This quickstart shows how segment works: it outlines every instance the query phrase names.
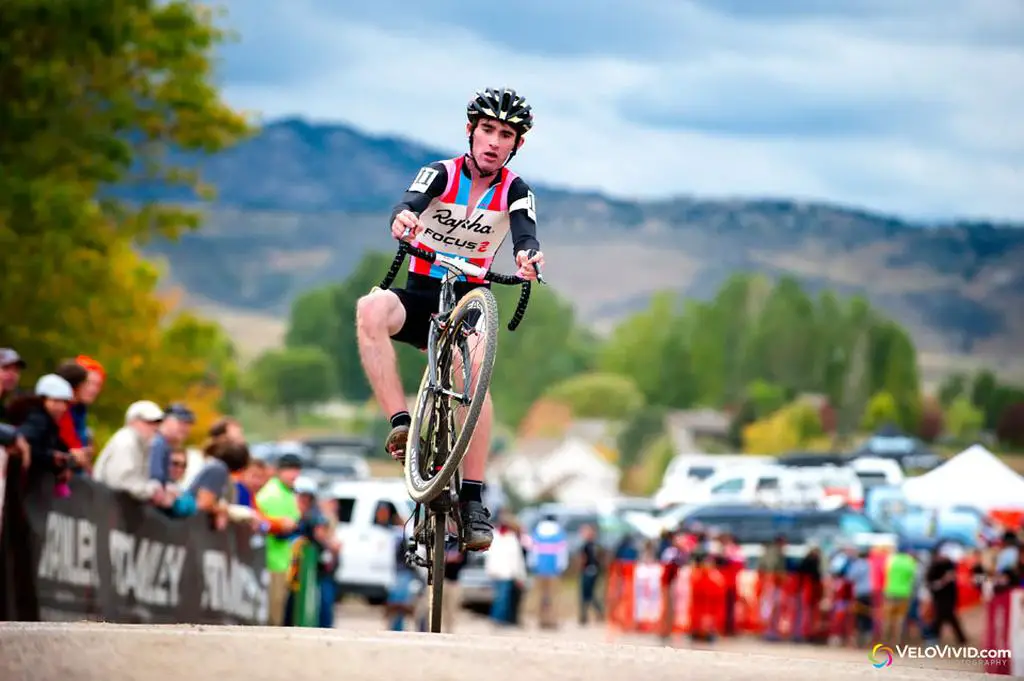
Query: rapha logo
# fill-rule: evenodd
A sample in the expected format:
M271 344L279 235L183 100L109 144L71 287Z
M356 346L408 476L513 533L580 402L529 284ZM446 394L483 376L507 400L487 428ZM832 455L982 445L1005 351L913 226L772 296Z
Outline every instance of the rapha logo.
M472 220L454 218L452 209L437 209L431 216L433 221L446 228L446 234L451 234L457 229L464 229L477 234L490 234L493 226L480 222L481 213L476 214Z

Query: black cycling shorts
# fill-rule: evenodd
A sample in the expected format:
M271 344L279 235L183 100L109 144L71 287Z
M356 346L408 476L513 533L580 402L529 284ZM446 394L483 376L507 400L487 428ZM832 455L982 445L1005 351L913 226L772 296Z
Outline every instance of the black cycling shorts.
M441 281L421 274L409 273L407 285L404 289L389 289L397 295L405 311L405 321L401 329L390 338L411 345L421 350L426 349L429 336L430 317L438 312ZM456 302L460 301L468 292L485 284L462 282L455 282Z

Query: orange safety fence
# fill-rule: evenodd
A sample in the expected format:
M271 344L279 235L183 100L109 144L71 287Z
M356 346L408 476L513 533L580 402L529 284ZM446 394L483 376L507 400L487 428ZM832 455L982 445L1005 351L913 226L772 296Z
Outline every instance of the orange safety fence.
M672 585L666 585L664 567L659 563L616 561L609 567L606 598L609 626L616 632L680 634L715 632L721 635L726 624L728 580L717 570L710 573L703 568L686 566L680 568ZM803 582L797 574L763 575L754 570L742 569L735 577L734 633L753 634L769 633L782 638L797 636L808 638L826 632L843 635L853 630L851 592L846 582L838 580L821 585ZM963 560L958 566L959 608L968 608L981 603L981 596L972 579L972 565ZM668 589L671 589L673 612L666 613ZM876 592L875 604L881 605L881 592Z

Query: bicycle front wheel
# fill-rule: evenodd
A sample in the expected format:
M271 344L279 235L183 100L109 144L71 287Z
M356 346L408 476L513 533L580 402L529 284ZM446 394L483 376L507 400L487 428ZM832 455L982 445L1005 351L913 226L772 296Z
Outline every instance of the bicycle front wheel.
M455 307L437 348L437 386L430 386L430 366L425 370L412 416L405 460L405 474L407 490L413 502L427 503L437 497L458 471L473 436L489 387L496 355L498 322L497 305L492 292L484 287L469 292ZM452 398L445 390L465 398Z

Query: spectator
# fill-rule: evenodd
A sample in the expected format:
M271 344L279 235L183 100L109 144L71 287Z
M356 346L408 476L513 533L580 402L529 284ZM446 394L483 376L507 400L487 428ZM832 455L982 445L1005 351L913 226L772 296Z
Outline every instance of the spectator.
M856 557L851 560L846 568L845 577L851 583L853 600L852 611L854 616L855 638L857 647L863 647L867 646L874 627L873 620L873 596L870 564L868 558L869 550L865 548L859 548Z
M246 468L251 457L247 445L240 443L230 442L222 445L211 445L208 451L206 463L189 486L188 493L195 498L196 511L210 513L216 527L223 530L228 520L229 506L234 503L235 494L232 475Z
M5 416L6 405L15 397L20 394L19 385L21 374L26 367L26 363L16 351L10 348L0 348L0 420L7 420Z
M904 621L908 613L910 601L914 590L917 574L917 563L913 556L905 546L900 546L897 551L890 556L886 567L884 591L885 605L884 628L884 640L900 644L904 644Z
M156 481L149 479L148 448L164 416L163 410L152 401L145 400L132 403L125 412L125 425L116 432L105 445L95 463L93 473L94 479L113 489L126 492L140 501L152 503L158 507L170 508L174 502L174 495Z
M8 407L8 417L11 424L19 425L19 432L23 435L31 450L31 464L28 472L29 484L44 473L51 472L59 477L54 491L60 496L67 496L68 492L66 474L69 470L69 457L67 445L60 438L58 423L67 410L73 395L72 389L66 380L54 374L48 374L41 377L35 387L35 396L20 396L14 399Z
M491 546L484 556L484 571L493 581L493 598L491 616L495 623L502 625L509 625L513 623L512 608L513 595L516 584L525 582L526 574L526 566L517 534L513 529L507 516L503 516Z
M580 567L580 588L579 625L587 625L590 609L594 611L599 621L604 618L601 600L597 591L597 585L603 571L603 562L602 550L596 540L596 533L594 527L590 525L584 525L581 529L581 536L583 540L579 555Z
M187 453L183 447L179 447L171 452L169 467L169 482L178 488L182 489L182 483L187 465ZM175 498L173 503L169 510L169 514L175 517L182 517L193 515L196 511L195 498L187 490Z
M293 488L296 478L301 474L302 462L296 454L285 454L278 459L276 475L265 484L256 497L258 510L273 526L267 537L266 550L267 568L270 575L268 625L278 626L283 625L288 591L288 572L291 559L290 536L297 526L300 516Z
M334 586L334 569L337 565L337 555L341 548L340 543L330 531L330 524L319 508L317 502L317 484L308 478L297 478L295 484L296 502L301 515L296 531L297 535L316 546L319 558L317 568L317 587L320 598L318 627L333 628ZM287 612L292 612L292 605L288 604Z
M244 433L242 427L236 419L229 417L223 417L213 424L210 428L208 432L210 439L220 442L225 441L244 442Z
M76 468L85 473L91 468L93 455L92 448L88 444L88 436L84 429L84 420L82 432L78 429L72 412L81 402L83 394L87 393L91 388L87 386L89 372L74 360L69 360L62 363L54 373L65 379L73 389L74 399L59 423L60 437L67 446L76 464Z
M442 628L445 633L453 633L458 616L461 609L462 599L459 583L459 578L466 561L466 552L459 549L458 541L453 541L446 544L445 555L444 578L442 606L443 607ZM514 610L515 597L513 597L510 609L510 620L514 625L516 621ZM523 566L522 574L525 579L525 557L520 549L518 558Z
M149 445L149 477L166 488L170 482L168 469L171 453L174 448L184 445L190 433L190 429L195 420L194 413L181 403L174 403L164 410L164 418L156 434Z
M31 460L31 450L29 444L19 432L17 428L9 424L0 423L0 448L3 448L9 457L16 457L21 463L22 470L28 470ZM5 470L0 466L0 489L3 488ZM0 493L0 500L4 496Z
M967 642L956 612L958 592L956 564L943 552L937 548L933 553L925 578L931 597L933 617L928 638L934 639L934 643L939 643L946 623L952 628L958 644L963 645Z
M541 629L553 629L557 627L557 583L568 567L568 550L566 533L553 514L548 514L538 523L533 532L531 544L530 567L536 576L541 600L539 617Z

